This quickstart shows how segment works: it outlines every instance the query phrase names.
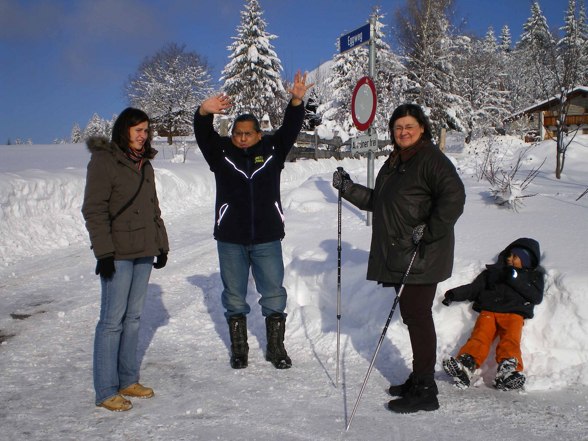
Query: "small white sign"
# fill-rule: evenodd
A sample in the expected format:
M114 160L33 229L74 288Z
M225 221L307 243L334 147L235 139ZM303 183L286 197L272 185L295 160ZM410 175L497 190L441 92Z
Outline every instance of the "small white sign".
M351 139L351 153L361 153L366 152L370 150L374 152L378 149L378 141L377 134L373 133L375 134L369 135L362 135Z

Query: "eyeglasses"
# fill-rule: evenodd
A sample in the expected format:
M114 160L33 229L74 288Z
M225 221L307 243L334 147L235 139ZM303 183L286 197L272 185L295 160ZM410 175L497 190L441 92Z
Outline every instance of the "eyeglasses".
M244 137L247 138L254 136L257 133L255 132L246 132L236 131L238 132L233 132L232 135L233 137L240 138Z
M409 131L409 132L414 130L420 127L419 125L408 125L406 126L394 126L393 129L394 132L398 132L399 133L403 131L404 130Z

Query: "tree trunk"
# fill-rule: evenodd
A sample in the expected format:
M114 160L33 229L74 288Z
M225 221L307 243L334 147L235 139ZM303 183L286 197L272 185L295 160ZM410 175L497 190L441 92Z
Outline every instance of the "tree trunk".
M561 163L562 157L561 159L562 154L558 151L560 150L558 149L556 157L556 168L555 173L556 179L561 179Z

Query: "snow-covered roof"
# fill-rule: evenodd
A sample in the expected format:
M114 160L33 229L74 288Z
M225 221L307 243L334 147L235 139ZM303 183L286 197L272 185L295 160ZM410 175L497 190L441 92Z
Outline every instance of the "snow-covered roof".
M526 108L511 115L507 120L513 120L518 118L526 114L535 112L541 110L550 106L555 102L559 102L559 96L554 96L550 98L534 104ZM588 94L588 86L579 86L571 90L568 94L568 98L581 94Z

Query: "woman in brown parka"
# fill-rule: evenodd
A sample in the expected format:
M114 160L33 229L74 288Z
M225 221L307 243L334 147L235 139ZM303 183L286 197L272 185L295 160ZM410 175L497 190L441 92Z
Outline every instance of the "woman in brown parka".
M111 142L102 137L92 137L86 142L92 155L87 168L87 177L82 211L94 253L97 260L96 273L100 275L101 287L101 303L100 316L96 329L94 345L93 373L96 396L96 405L112 411L124 411L132 408L131 402L123 397L149 398L154 395L153 389L142 386L139 382L139 364L137 358L137 348L139 324L152 267L159 269L165 266L169 249L166 230L162 219L155 187L154 170L150 162L157 153L151 146L150 120L146 113L138 109L127 108L120 114L113 127Z

